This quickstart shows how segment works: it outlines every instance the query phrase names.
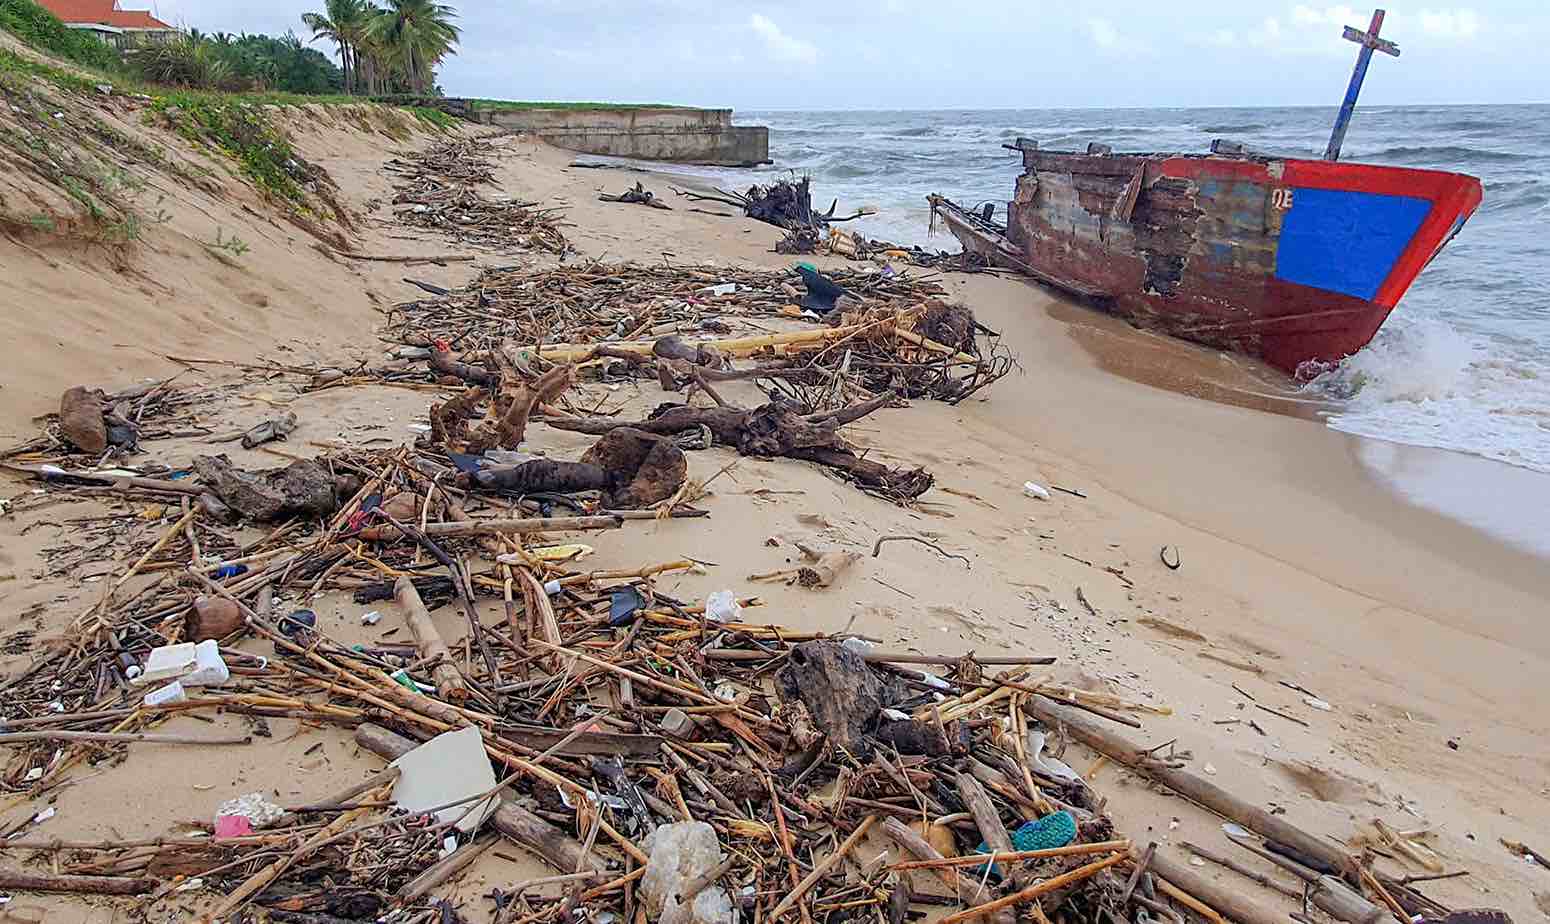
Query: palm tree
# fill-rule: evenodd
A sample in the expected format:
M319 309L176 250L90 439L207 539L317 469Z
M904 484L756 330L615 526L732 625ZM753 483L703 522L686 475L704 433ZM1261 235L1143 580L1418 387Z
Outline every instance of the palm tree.
M302 15L302 22L313 32L313 40L324 38L336 43L341 61L346 93L353 93L356 85L355 49L365 34L368 25L367 4L362 0L326 0L324 13L309 12Z
M385 65L386 51L370 26L384 11L374 3L366 0L362 8L362 27L360 35L352 47L353 57L352 67L357 77L357 84L364 82L365 93L376 96L380 91L380 82L387 69Z
M385 48L387 54L398 59L411 89L418 94L425 93L436 64L454 48L460 36L460 30L452 21L458 17L453 7L430 0L386 0L386 9L371 21L370 32Z

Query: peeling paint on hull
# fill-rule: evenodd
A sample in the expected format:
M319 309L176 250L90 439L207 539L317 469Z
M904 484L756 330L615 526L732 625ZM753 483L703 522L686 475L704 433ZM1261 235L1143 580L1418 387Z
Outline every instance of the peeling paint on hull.
M1368 343L1419 272L1474 212L1482 197L1479 180L1459 174L1366 165L1248 157L1062 154L1024 147L1024 168L1008 210L1007 251L1018 253L1022 267L1047 282L1103 301L1111 310L1143 326L1215 347L1253 355L1294 375L1306 362L1336 362Z

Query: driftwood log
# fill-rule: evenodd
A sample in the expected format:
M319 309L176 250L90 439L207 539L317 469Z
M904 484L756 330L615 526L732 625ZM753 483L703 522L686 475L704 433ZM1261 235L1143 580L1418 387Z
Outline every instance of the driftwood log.
M1313 836L1280 817L1229 792L1204 778L1183 769L1176 769L1142 760L1146 750L1094 722L1078 711L1040 696L1031 696L1022 700L1025 712L1052 727L1062 727L1076 740L1153 779L1206 809L1268 838L1323 861L1336 869L1352 868L1349 854L1335 842Z
M786 230L805 229L816 229L833 222L849 221L870 213L865 208L850 216L836 217L837 198L826 213L815 212L811 199L811 176L783 179L767 186L752 185L747 192L741 194L717 189L715 196L674 189L677 193L693 201L713 201L742 208L746 216Z
M53 875L39 872L16 870L0 870L0 889L8 890L110 895L136 895L154 891L161 884L154 878L75 875Z
M491 449L515 450L523 442L527 425L535 408L554 401L575 382L576 368L569 364L557 366L531 381L516 380L514 372L500 376L501 385L492 397L488 386L476 385L450 401L433 405L430 412L432 442L469 454L477 455ZM488 397L490 401L489 412L477 428L470 431L469 419L476 416L476 410Z
M644 421L627 422L604 418L558 418L547 421L551 426L576 432L602 434L624 427L666 436L707 426L717 442L734 447L743 455L766 457L787 457L809 461L838 470L862 487L898 499L915 499L931 487L935 478L924 469L896 469L857 456L838 433L839 427L862 418L895 400L895 394L887 393L867 402L827 414L801 415L787 403L772 402L750 410L734 407L697 408L684 405L662 405Z
M869 737L884 706L903 697L884 682L880 674L869 667L859 653L836 642L823 640L803 643L793 648L786 664L776 675L776 690L783 702L799 701L805 706L817 729L827 735L830 742L863 759L871 752L872 744Z
M464 362L455 356L445 344L438 343L432 346L428 363L431 369L444 376L455 378L480 386L494 386L500 383L500 374L479 366Z
M638 181L632 189L627 189L624 193L616 195L608 194L602 194L598 196L599 201L632 204L641 204L650 207L663 210L672 210L670 206L655 197L651 191L644 189L643 184Z
M484 469L458 479L460 486L491 491L502 491L521 494L547 492L567 494L594 490L603 492L606 507L623 510L638 509L671 498L688 478L688 466L684 452L670 438L634 428L618 427L609 430L576 462L546 459L537 459L515 465Z
M309 460L301 460L283 468L250 472L235 467L225 455L196 457L193 466L201 482L225 504L250 519L264 523L290 516L312 518L330 515L338 508L334 479L326 467Z

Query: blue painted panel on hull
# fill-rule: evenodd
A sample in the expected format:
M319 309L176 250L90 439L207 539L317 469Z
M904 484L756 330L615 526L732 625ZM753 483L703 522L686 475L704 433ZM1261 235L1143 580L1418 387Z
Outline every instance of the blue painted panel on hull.
M1427 199L1351 191L1295 188L1291 208L1285 215L1278 244L1276 276L1282 280L1372 300L1433 206Z

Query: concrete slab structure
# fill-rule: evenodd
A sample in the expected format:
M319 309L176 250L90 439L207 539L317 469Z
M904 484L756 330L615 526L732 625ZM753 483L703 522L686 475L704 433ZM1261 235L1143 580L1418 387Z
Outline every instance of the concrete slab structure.
M507 129L533 134L558 147L584 153L680 163L725 166L752 166L769 162L768 127L758 126L733 126L731 109L654 108L542 109L478 110L479 121Z

